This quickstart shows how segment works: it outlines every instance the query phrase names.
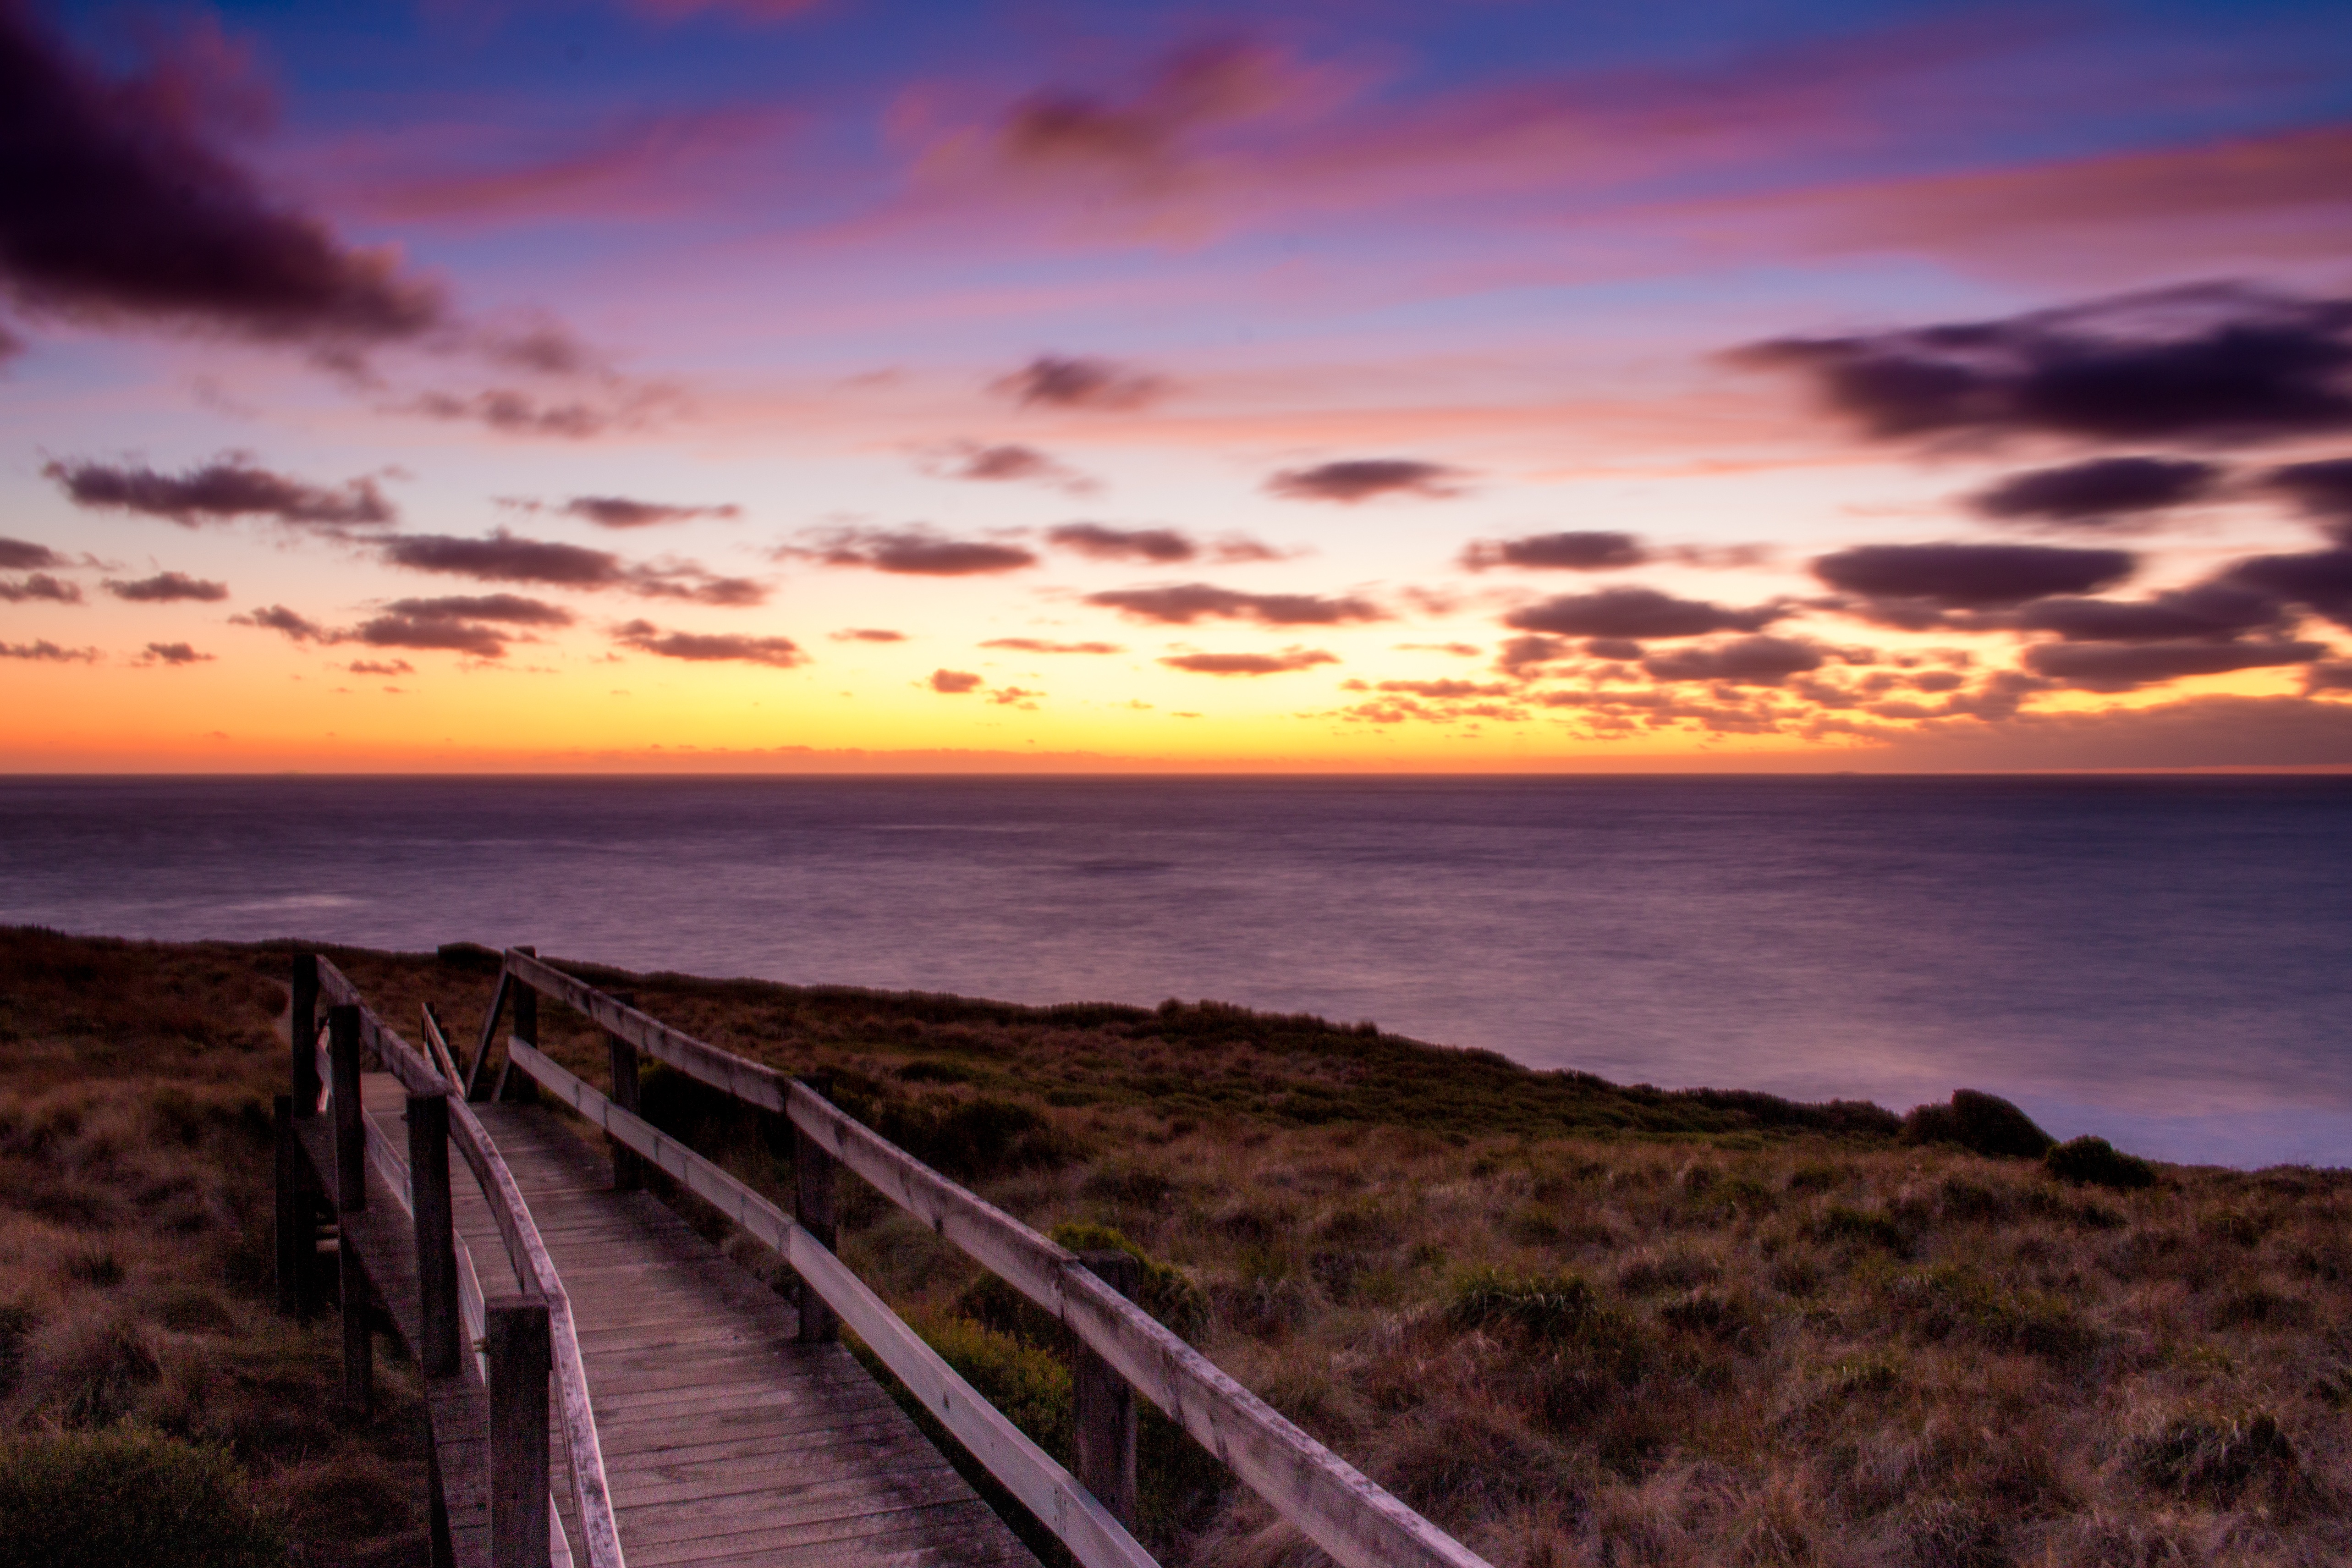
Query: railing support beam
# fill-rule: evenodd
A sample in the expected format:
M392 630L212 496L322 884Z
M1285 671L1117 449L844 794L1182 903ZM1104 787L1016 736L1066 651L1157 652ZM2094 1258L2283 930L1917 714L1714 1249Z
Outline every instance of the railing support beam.
M1121 1523L1132 1528L1136 1521L1138 1478L1137 1462L1138 1417L1133 1390L1109 1363L1082 1343L1077 1348L1073 1373L1076 1469L1078 1479ZM1079 1254L1085 1267L1122 1296L1132 1299L1140 1281L1138 1261L1129 1253L1115 1250Z
M795 1180L795 1219L828 1252L837 1250L836 1160L803 1131L796 1126L792 1128ZM838 1315L804 1280L798 1292L798 1342L829 1343L838 1339ZM821 1098L830 1100L832 1086L830 1075L815 1074L799 1079Z
M429 1378L456 1375L460 1367L458 1282L448 1162L448 1093L444 1091L406 1096L406 1114L410 1184L419 1279L421 1331L418 1361Z
M634 1114L640 1112L640 1060L636 1046L618 1035L607 1032L613 1103ZM609 1137L614 1192L636 1191L642 1187L644 1168L640 1158L618 1140ZM624 1005L635 1007L636 1000L635 993L620 992L612 994Z
M535 1047L540 1044L538 992L527 984L518 984L512 990L512 1035ZM537 1085L528 1074L515 1072L510 1059L503 1062L490 1099L495 1102L530 1103L538 1098ZM535 956L535 947L519 946L515 951Z
M294 1100L292 1096L275 1096L273 1106L276 1306L284 1316L304 1316L304 1247L310 1237L311 1226L307 1196L300 1179L301 1154L293 1130Z
M485 1302L488 1418L488 1444L490 1560L493 1568L549 1568L551 1554L549 1493L549 1378L552 1362L549 1307L542 1297L495 1297Z
M321 1088L317 1071L316 1045L318 1029L317 1005L320 992L318 961L315 953L299 952L292 959L289 1015L290 1089L294 1116L304 1119L315 1115Z

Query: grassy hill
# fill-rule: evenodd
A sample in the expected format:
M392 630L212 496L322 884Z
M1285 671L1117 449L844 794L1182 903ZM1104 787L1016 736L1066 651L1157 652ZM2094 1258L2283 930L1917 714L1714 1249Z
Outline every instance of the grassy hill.
M842 1104L1026 1221L1083 1245L1128 1245L1152 1264L1145 1303L1277 1406L1503 1568L1573 1563L2130 1564L2336 1562L2352 1555L2345 1406L2352 1402L2352 1173L2147 1167L2078 1148L2056 1157L1974 1100L1904 1121L1875 1106L1621 1087L1309 1017L1262 1016L1214 1004L1028 1008L968 999L622 973L565 963L692 1035L792 1072L829 1072ZM331 1347L266 1315L267 1151L258 1109L278 1087L284 948L126 944L11 931L0 945L0 1425L11 1429L141 1427L226 1444L310 1561L399 1561L415 1539L396 1414L364 1432L285 1413L293 1385L332 1388ZM853 1180L843 1255L998 1404L1067 1456L1067 1376L1056 1328ZM1147 1535L1169 1563L1268 1566L1316 1558L1166 1423L1146 1423ZM405 1029L427 1000L467 1038L488 996L495 955L459 947L432 956L331 952L388 1020ZM776 1128L674 1074L647 1077L648 1114L761 1188L789 1191ZM549 1004L546 1048L595 1084L604 1078L599 1037ZM363 1470L377 1483L365 1518L331 1484ZM740 1236L728 1249L772 1279L774 1260ZM715 1237L725 1223L677 1199Z

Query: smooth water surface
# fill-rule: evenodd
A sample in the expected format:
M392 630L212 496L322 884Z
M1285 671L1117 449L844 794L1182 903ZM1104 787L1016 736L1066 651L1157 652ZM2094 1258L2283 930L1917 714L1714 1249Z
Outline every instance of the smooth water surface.
M160 939L285 937L419 950L460 938L643 968L955 992L1030 1002L1207 997L1325 1016L1622 1079L1875 1099L1897 1110L1965 1084L2011 1096L2062 1136L2092 1130L2167 1158L2352 1164L2352 781L2330 779L0 779L0 921Z

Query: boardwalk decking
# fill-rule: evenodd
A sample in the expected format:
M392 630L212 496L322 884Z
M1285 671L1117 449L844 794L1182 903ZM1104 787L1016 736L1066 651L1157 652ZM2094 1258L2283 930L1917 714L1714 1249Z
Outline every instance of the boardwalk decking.
M647 1194L614 1192L609 1163L545 1107L485 1104L474 1108L516 1178L570 1298L593 1403L621 1542L633 1568L883 1564L1034 1568L1035 1560L842 1346L796 1344L794 1310ZM456 1226L489 1295L519 1289L488 1205L461 1169L453 1184ZM363 1079L364 1107L395 1147L404 1147L404 1089L388 1074ZM552 1460L567 1534L578 1541L560 1442Z

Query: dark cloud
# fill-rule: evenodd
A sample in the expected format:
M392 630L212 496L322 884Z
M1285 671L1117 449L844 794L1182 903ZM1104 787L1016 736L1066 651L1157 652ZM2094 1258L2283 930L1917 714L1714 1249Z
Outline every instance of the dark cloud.
M998 705L1017 705L1033 710L1038 706L1034 700L1045 694L1039 691L1021 688L1016 685L991 690L988 694L991 701Z
M491 389L467 396L437 392L425 393L404 406L405 411L441 420L478 422L502 434L553 437L583 440L601 434L616 424L635 423L642 412L601 407L582 399L561 402L543 401L527 393L511 389Z
M988 640L981 644L982 647L1047 654L1113 655L1125 651L1121 646L1100 641L1060 642L1022 637L1006 637Z
M1679 649L1643 659L1642 667L1653 679L1664 682L1686 681L1718 681L1735 685L1776 685L1796 675L1817 669L1826 661L1820 648L1801 640L1762 635L1744 637L1716 646Z
M78 505L85 508L119 510L162 517L188 528L244 516L268 517L283 523L331 528L373 527L394 522L397 513L372 479L362 478L335 488L316 487L254 466L244 455L231 454L180 476L165 475L142 466L49 462L42 469Z
M807 662L807 656L787 637L664 632L648 622L635 619L615 628L614 636L623 645L662 657L695 662L745 662L780 668L792 668Z
M2053 633L2068 642L2150 642L2233 639L2249 632L2279 630L2286 618L2281 600L2269 592L2221 583L2210 583L2180 590L2167 590L2138 603L2073 597L2046 598L2027 605L2015 616L2014 624L2021 631Z
M2273 470L2263 478L2265 484L2292 497L2311 515L2326 520L2339 541L2352 547L2352 458L2337 458L2284 466Z
M517 537L501 529L482 539L439 535L406 535L385 541L383 553L388 563L414 570L466 576L486 581L530 582L588 589L614 587L626 581L627 572L617 554L558 542L537 541Z
M791 549L783 553L811 555L829 565L867 567L887 573L919 575L956 576L1002 573L1036 565L1038 557L1027 548L1006 543L948 539L923 528L903 530L845 529L824 535L818 546L807 550Z
M1474 541L1463 552L1460 563L1470 571L1481 571L1498 566L1539 569L1594 571L1636 566L1651 558L1635 536L1617 531L1566 531L1509 539Z
M0 570L27 570L49 567L64 567L71 563L48 547L37 543L0 536Z
M1159 662L1169 668L1190 672L1223 676L1235 675L1255 676L1292 671L1340 662L1337 656L1325 650L1292 647L1276 654L1226 654L1199 653L1161 658Z
M1017 371L991 383L991 391L1026 405L1120 411L1140 408L1164 396L1169 389L1165 380L1101 358L1042 355Z
M2306 670L2305 695L2322 691L2352 690L2352 661L2316 662Z
M44 638L28 644L0 643L0 658L39 662L96 662L101 656L96 647L75 649L64 648Z
M1045 536L1050 543L1097 560L1143 560L1163 564L1192 560L1200 553L1198 545L1186 534L1172 529L1121 530L1097 523L1079 521L1051 528Z
M1333 625L1388 619L1387 614L1371 602L1354 596L1330 597L1311 595L1253 594L1198 583L1129 590L1108 591L1086 595L1085 603L1117 610L1136 619L1157 624L1189 625L1203 617L1252 620L1268 626Z
M690 562L631 565L613 552L562 542L520 538L500 528L484 539L438 535L401 535L382 541L383 556L389 563L413 570L468 577L480 581L531 583L593 591L618 589L646 597L678 599L721 606L742 606L763 603L767 589L749 579L715 576Z
M1590 658L1614 662L1629 662L1642 658L1643 650L1639 643L1629 639L1610 637L1596 637L1586 640L1582 646L1582 652Z
M2225 471L2218 465L2200 461L2144 457L2114 457L2012 475L1968 500L1970 507L1980 515L1996 521L2065 524L2096 524L2186 504L2210 494Z
M982 684L983 678L977 673L950 670L943 668L935 670L929 679L929 689L943 694L965 694L974 691Z
M1758 631L1790 613L1783 607L1769 605L1739 609L1676 598L1646 587L1620 586L1584 595L1561 595L1511 612L1504 617L1504 624L1517 630L1566 637L1639 640L1696 637L1721 631Z
M2207 694L2139 707L2022 714L1998 725L1932 726L1875 738L1883 746L1854 754L1873 765L1917 772L2201 768L2216 766L2340 766L2352 763L2352 703L2309 700L2297 697L2256 698Z
M1089 92L1063 89L1034 93L1013 108L999 132L998 150L1006 162L1019 165L1092 168L1146 183L1158 183L1174 172L1181 138L1195 128L1245 116L1267 102L1277 65L1264 48L1239 40L1213 41L1180 50L1165 59L1140 89L1121 102Z
M1099 488L1095 481L1034 447L1011 443L989 445L963 442L936 449L924 459L924 471L940 478L984 482L1029 481L1049 484L1074 493L1085 493Z
M484 623L450 616L393 613L371 618L349 632L337 634L332 640L359 642L372 647L460 652L485 659L502 658L514 634Z
M488 330L476 333L475 343L485 358L492 362L537 374L562 377L588 377L610 374L604 357L560 323L544 321L516 331Z
M36 573L20 581L0 580L0 601L17 603L31 601L45 601L64 604L81 604L82 596L79 586L42 573Z
M847 628L829 634L833 640L877 643L894 643L907 640L905 634L893 630L879 628Z
M22 338L8 330L5 324L0 324L0 366L4 366L11 361L26 352L26 345Z
M472 619L512 625L562 627L574 624L573 613L562 606L520 595L500 594L488 595L407 598L394 601L386 606L389 613L431 619Z
M558 509L562 513L586 520L607 529L630 529L705 518L730 520L740 517L742 510L735 504L684 505L652 502L616 497L574 497Z
M148 578L131 581L106 579L103 585L112 595L128 601L154 603L184 601L215 602L225 600L230 592L225 584L193 578L181 573L166 571Z
M1817 558L1811 564L1813 574L1829 586L1873 601L1906 601L1931 610L2005 608L2049 595L2090 594L2111 586L2129 575L2137 563L2126 551L2016 544L1931 543L1916 545L1864 545Z
M435 287L403 276L394 252L349 248L323 224L267 197L252 176L201 137L187 91L162 79L108 81L69 54L19 0L0 5L0 272L21 303L83 320L161 319L263 339L356 343L414 337L443 322L444 302Z
M148 643L141 658L134 662L142 665L186 666L193 663L212 661L216 656L194 650L190 644L184 641L173 643Z
M1507 683L1483 683L1456 679L1431 680L1384 680L1369 689L1358 682L1345 683L1356 689L1375 689L1383 693L1403 693L1426 699L1454 700L1473 698L1510 696L1517 689Z
M403 658L385 661L361 659L352 661L347 667L350 673L387 677L415 674L414 667Z
M1498 668L1516 678L1522 678L1529 669L1570 657L1573 645L1556 637L1532 635L1507 639L1498 650L1496 663ZM1638 644L1626 643L1633 651L1627 657L1639 657Z
M2329 649L2315 642L2225 642L2194 641L2118 644L2059 643L2038 645L2025 650L2024 664L2032 673L2076 689L2105 693L2128 691L2148 684L2183 678L2305 663L2324 657Z
M2254 589L2302 605L2346 627L2352 628L2352 546L2326 551L2253 557L2238 562L2220 574L2221 583Z
M1264 488L1270 493L1288 499L1322 500L1353 504L1385 494L1414 494L1429 499L1445 499L1460 495L1463 471L1446 465L1411 459L1351 459L1330 462L1302 469L1279 471L1267 479Z
M2264 441L2352 428L2352 300L2308 300L2245 283L2212 283L2108 299L2000 320L1824 339L1787 339L1750 346L1734 356L1748 363L1795 370L1811 378L1831 406L1876 438L2038 433L2102 440Z
M231 624L277 630L294 642L331 643L341 639L337 635L286 606L272 605L248 614L230 616Z

